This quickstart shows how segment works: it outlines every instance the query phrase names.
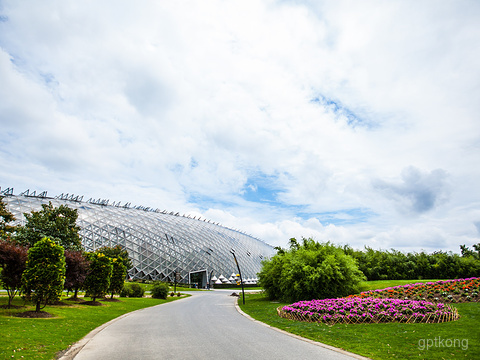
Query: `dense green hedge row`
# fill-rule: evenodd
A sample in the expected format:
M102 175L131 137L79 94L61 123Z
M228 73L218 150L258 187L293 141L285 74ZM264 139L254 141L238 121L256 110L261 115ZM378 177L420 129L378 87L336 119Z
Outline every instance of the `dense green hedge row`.
M418 253L414 252L404 253L393 249L388 251L376 250L367 247L363 250L355 250L347 246L343 248L344 252L348 255L352 256L357 262L359 268L365 275L368 280L395 280L404 279L408 280L423 279L448 279L478 277L480 276L480 244L476 244L473 251L462 245L461 248L461 255L450 252L437 251L430 254L423 252Z

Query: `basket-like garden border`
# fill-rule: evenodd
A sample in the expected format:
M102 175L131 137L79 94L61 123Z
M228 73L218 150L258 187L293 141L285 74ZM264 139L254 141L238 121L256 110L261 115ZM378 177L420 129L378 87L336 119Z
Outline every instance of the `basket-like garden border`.
M441 312L438 311L425 314L419 314L399 315L393 316L381 314L379 315L364 314L360 315L350 314L344 315L337 313L331 314L313 313L310 311L305 311L294 309L294 311L286 311L283 306L277 307L277 314L283 318L298 321L317 323L324 323L329 325L342 324L354 324L377 323L390 323L394 322L401 323L439 323L458 320L459 316L458 311L455 307L445 304Z

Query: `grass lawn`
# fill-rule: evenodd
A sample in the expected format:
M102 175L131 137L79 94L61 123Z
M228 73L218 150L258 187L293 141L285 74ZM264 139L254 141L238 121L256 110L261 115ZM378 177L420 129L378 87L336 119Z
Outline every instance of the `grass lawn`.
M247 294L245 306L239 300L239 304L242 310L254 318L270 325L292 333L374 359L458 359L480 359L480 303L468 303L454 304L458 309L461 317L458 321L436 324L402 324L398 323L380 324L361 324L349 325L341 324L330 326L322 324L300 322L284 319L277 316L276 307L289 304L269 301L261 294ZM459 340L454 343L455 338ZM399 285L397 281L394 285Z
M103 306L74 305L70 306L48 306L42 310L54 314L54 318L41 319L19 318L11 316L15 313L35 309L30 305L21 309L6 309L0 308L0 327L1 331L0 342L0 359L54 359L57 352L64 350L70 345L81 339L93 329L119 316L132 311L180 299L176 297L172 298L166 300L147 298L120 298L121 302L103 302ZM14 305L23 305L23 301L18 297L14 299ZM7 296L0 296L0 304L7 304Z
M419 283L423 283L439 281L439 279L431 280L433 279L427 279L425 280L384 280L368 281L362 282L360 286L362 292L365 291L380 289L402 285Z

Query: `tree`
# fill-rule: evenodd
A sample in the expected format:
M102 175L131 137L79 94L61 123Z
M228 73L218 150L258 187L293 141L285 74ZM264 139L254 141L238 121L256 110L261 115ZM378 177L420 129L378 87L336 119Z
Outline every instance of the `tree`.
M24 290L31 292L32 299L36 304L36 312L40 312L42 303L44 308L48 302L53 302L59 300L63 290L65 278L65 263L64 248L48 237L45 237L28 250L28 258L25 271L23 273Z
M335 246L329 242L323 243L316 242L312 239L303 239L302 245L293 237L290 241L290 249L280 251L270 260L264 260L262 269L259 274L259 282L270 298L290 302L305 300L339 297L358 292L359 283L366 278L358 268L354 259L350 256L345 254L342 248Z
M0 281L5 289L7 290L8 298L8 307L10 309L11 303L17 292L21 289L22 283L22 274L26 267L27 255L27 248L15 244L9 241L0 239L0 267L2 268L0 272Z
M125 266L127 271L128 270L134 267L131 261L128 253L126 249L120 245L117 245L113 247L104 246L96 250L96 252L100 252L104 254L112 259L114 258L121 259L122 262Z
M111 295L112 300L115 294L119 294L123 288L127 270L121 258L111 258L112 268L112 272L111 276L110 285L108 291Z
M109 288L112 271L111 259L104 254L96 252L92 252L87 254L87 259L89 262L89 266L86 278L84 284L84 288L89 296L92 298L94 303L97 297L103 297L107 292Z
M6 238L8 234L13 232L16 228L17 227L13 226L7 224L16 220L13 214L6 208L6 204L3 202L3 198L4 197L0 196L0 238Z
M66 271L64 288L70 291L75 292L73 298L77 300L78 291L83 285L86 278L88 267L88 262L83 252L79 251L66 250L65 253Z
M80 233L80 227L75 224L78 217L77 209L72 209L65 205L61 205L57 208L53 206L51 202L47 205L42 203L42 210L24 214L26 221L25 225L19 229L16 235L15 240L22 245L27 246L32 246L44 237L48 237L56 241L64 248L70 250L82 250Z

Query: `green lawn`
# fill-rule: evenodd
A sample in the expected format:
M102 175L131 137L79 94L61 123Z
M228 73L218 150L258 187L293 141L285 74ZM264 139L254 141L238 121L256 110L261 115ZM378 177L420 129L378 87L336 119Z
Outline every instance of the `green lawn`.
M360 286L362 292L365 291L380 289L384 289L390 287L401 285L420 283L423 283L439 281L439 279L434 280L430 279L425 279L427 280L384 280L368 281L362 282Z
M284 319L277 316L276 307L289 304L269 301L261 294L247 294L245 306L239 300L239 304L242 310L254 318L270 325L298 335L374 359L387 359L391 358L404 359L453 359L457 358L470 359L480 359L480 303L469 303L455 304L459 311L461 317L458 321L438 324L402 324L398 323L382 324L364 324L348 325L342 324L330 326L322 324L300 322ZM456 343L449 344L457 339Z
M132 311L180 299L176 297L165 300L146 298L120 298L121 302L103 302L104 306L75 305L71 306L47 306L44 310L56 316L54 318L44 319L38 319L18 318L11 315L15 313L30 310L34 310L33 306L16 310L0 309L0 327L1 331L0 342L0 359L43 359L47 360L54 359L57 352L64 350L70 345L78 341L95 328L119 316ZM0 304L7 304L7 296L0 296ZM23 305L23 301L17 297L13 302L17 305Z

